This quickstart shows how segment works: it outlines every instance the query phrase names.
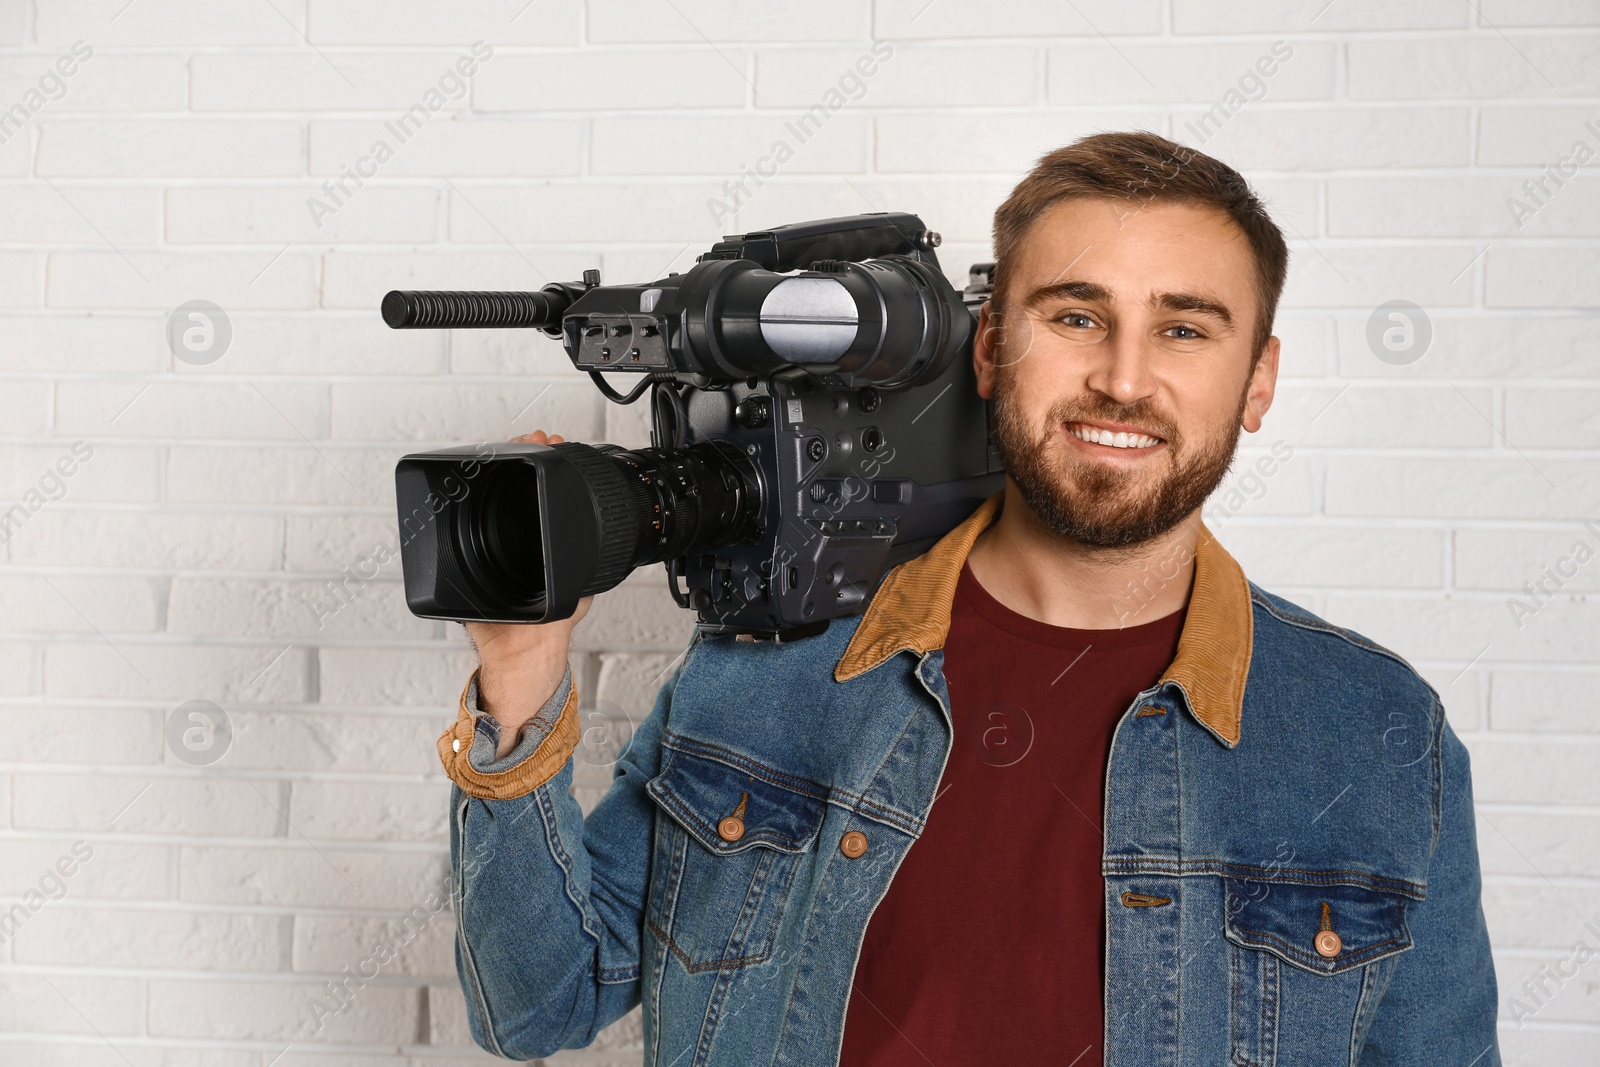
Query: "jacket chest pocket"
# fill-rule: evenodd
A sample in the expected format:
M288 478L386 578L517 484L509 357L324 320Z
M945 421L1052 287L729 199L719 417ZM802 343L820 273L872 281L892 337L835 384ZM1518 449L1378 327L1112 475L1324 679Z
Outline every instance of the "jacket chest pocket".
M1405 895L1350 885L1315 885L1229 877L1224 879L1229 967L1230 1063L1244 1067L1348 1065L1354 1048L1359 1048L1401 953L1413 946L1405 921Z
M661 772L645 788L656 803L656 864L646 914L647 928L690 973L749 966L770 959L797 873L814 849L825 809L820 787L796 781L797 789L778 785L764 776L697 754L671 748Z

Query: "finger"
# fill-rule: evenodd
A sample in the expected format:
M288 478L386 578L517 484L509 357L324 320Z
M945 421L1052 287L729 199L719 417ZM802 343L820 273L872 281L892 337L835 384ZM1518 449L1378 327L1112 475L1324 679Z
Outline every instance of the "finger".
M550 435L547 442L550 444L562 443L565 439L559 435Z
M542 430L537 430L510 439L514 442L522 442L542 444L550 443L547 436L546 432Z

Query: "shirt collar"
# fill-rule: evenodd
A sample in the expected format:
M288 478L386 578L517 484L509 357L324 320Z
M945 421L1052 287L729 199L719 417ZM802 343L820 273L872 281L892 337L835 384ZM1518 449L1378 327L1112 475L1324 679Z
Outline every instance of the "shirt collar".
M1240 742L1243 699L1253 644L1253 615L1249 585L1240 567L1202 523L1196 548L1194 581L1176 656L1159 681L1174 683L1182 690L1196 719L1230 748ZM995 493L927 552L892 569L880 585L833 673L838 682L848 681L882 664L901 650L921 654L943 647L949 630L951 607L961 570L977 538L999 515L1004 490Z

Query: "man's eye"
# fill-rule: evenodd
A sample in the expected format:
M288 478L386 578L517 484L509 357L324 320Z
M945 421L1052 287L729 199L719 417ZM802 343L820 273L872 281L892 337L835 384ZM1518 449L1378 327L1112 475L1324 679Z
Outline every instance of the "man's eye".
M1168 334L1178 339L1186 340L1199 338L1203 336L1199 331L1192 327L1184 324L1179 324L1168 329Z
M1095 324L1091 318L1080 313L1069 312L1059 317L1062 323L1076 329L1085 329L1094 328Z

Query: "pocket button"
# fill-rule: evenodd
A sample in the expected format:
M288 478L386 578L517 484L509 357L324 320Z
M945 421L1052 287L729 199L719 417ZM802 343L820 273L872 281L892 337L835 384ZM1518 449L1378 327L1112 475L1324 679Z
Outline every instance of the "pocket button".
M744 835L745 827L743 820L734 816L729 816L720 820L717 827L719 836L725 841L734 842L739 840Z
M840 849L847 858L857 858L866 851L868 843L866 835L859 831L850 831L843 835L840 842Z
M1331 930L1324 930L1318 933L1314 941L1315 947L1319 954L1325 957L1331 958L1338 956L1342 949L1342 940L1338 934Z

